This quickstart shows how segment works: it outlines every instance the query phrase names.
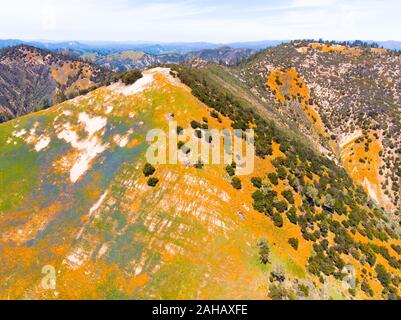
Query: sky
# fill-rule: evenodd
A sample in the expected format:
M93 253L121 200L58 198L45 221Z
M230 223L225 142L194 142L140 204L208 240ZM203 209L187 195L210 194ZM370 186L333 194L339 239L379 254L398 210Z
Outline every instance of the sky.
M0 0L0 39L7 39L70 41L138 41L161 42L192 42L203 41L221 43L268 40L316 39L335 40L401 40L401 0L395 0L11 0Z

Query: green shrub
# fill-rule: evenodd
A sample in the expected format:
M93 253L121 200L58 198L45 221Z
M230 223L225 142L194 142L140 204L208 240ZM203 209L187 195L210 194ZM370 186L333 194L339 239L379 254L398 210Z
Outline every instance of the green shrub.
M297 223L297 218L296 209L293 205L288 212L287 211L287 215L286 213L287 217L291 223L296 225Z
M289 244L296 250L298 250L299 242L300 241L296 238L290 238L288 241Z
M319 193L317 189L314 187L310 185L309 184L306 188L305 195L310 203L313 204L317 202Z
M233 177L232 179L232 183L231 181L233 187L238 190L242 189L242 185L241 180L237 177Z
M195 131L195 136L199 139L203 138L202 137L202 131L198 129L196 130Z
M375 270L377 274L378 279L383 286L384 288L388 288L391 282L391 277L383 265L380 264L376 266Z
M282 216L278 213L274 213L273 216L273 222L275 226L280 228L283 227L283 220Z
M269 287L269 292L268 296L273 300L288 300L290 297L290 292L280 284L271 284Z
M401 254L401 246L393 244L391 244L392 249L398 253L400 256Z
M191 122L191 127L194 129L199 129L201 126L202 125L198 122L194 120L192 121Z
M211 117L212 117L216 119L220 116L219 115L216 111L212 110L210 113Z
M281 283L285 282L286 277L285 276L284 272L279 269L280 270L274 271L272 271L269 278L270 282L277 282Z
M327 194L323 196L320 201L323 208L328 211L331 212L333 212L335 207L335 201L333 197L329 194Z
M154 174L156 170L151 164L147 163L146 163L143 169L143 174L144 172L145 177L148 177Z
M262 239L258 242L259 252L259 256L261 263L266 264L269 262L269 257L270 251L268 241L265 237L264 239Z
M122 82L126 85L130 85L135 83L138 80L143 77L142 73L141 71L137 69L133 69L124 73L121 77Z
M158 184L159 180L159 179L152 177L148 179L147 184L147 185L151 187L155 187Z
M295 200L294 201L294 197L292 192L288 190L286 190L281 193L284 198L289 202L287 203L294 204Z
M201 129L206 130L210 129L209 128L209 125L206 123L202 123L201 125Z
M179 135L183 134L184 129L180 126L177 126L177 135Z
M366 258L366 260L371 267L373 267L375 264L377 259L375 254L372 250L368 244L360 243L359 244L359 248Z
M200 160L193 166L198 169L203 169L204 165L202 161Z
M273 185L277 186L278 184L278 176L274 173L270 173L269 172L268 177Z
M262 179L259 177L254 177L251 179L251 183L252 183L254 187L258 188L258 189L262 187Z
M235 174L235 170L236 166L233 166L233 164L231 165L227 165L225 169L229 176L234 176Z
M308 286L301 283L300 285L299 283L298 289L301 294L305 297L308 297L309 295L309 288Z
M280 166L279 166L277 170L277 175L280 180L284 180L286 178L287 174L287 173L284 167Z
M276 201L275 203L274 201L274 206L277 210L280 214L281 213L285 212L288 208L288 206L286 202L284 201Z
M365 292L368 296L372 297L374 294L373 290L371 288L367 282L365 281L363 282L362 282L361 286L361 290Z
M181 148L186 144L182 141L178 141L177 146L180 151L181 149Z
M308 261L308 268L309 272L317 276L321 276L321 272L327 276L333 275L335 271L335 267L334 263L331 258L327 257L324 253L320 252L318 252L315 256L311 256Z

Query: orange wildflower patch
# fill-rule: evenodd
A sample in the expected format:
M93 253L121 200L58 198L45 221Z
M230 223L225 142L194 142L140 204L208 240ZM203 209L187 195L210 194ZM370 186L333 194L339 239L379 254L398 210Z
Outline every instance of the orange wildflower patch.
M298 101L302 108L306 117L310 121L317 132L326 137L327 135L324 125L318 112L318 107L311 98L310 91L304 80L303 80L295 69L291 68L292 69L277 69L271 72L267 80L267 85L272 91L278 101L283 104L293 101Z
M354 48L347 46L335 44L328 44L313 43L309 44L310 49L311 48L320 50L324 53L333 53L350 54L355 56L359 56L361 54L361 50L357 48Z
M355 181L364 187L365 191L377 202L383 205L384 207L389 208L389 203L381 188L381 178L379 172L382 162L380 155L382 148L380 140L375 136L374 132L370 132L366 137L357 137L343 146L340 154L344 164L344 166L354 180Z

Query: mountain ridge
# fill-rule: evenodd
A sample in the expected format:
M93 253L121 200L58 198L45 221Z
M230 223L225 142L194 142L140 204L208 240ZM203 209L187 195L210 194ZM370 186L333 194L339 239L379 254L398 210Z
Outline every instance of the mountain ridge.
M288 116L291 122L315 138L315 142L322 147L327 155L338 159L351 171L358 167L355 177L375 199L389 210L396 211L400 208L399 179L398 167L401 142L397 133L400 129L399 89L400 55L395 52L376 48L352 47L336 44L330 44L300 41L289 43L261 52L238 68L237 77L251 83L251 88L269 102L281 113Z
M181 54L185 54L192 51L198 51L208 49L215 49L220 47L229 46L236 49L241 48L246 48L254 50L262 50L271 47L290 42L295 40L272 40L241 42L221 43L199 42L176 42L166 43L162 42L142 41L126 42L104 41L95 42L91 41L55 41L37 40L27 41L15 39L3 40L0 39L0 48L13 45L25 44L51 50L66 49L70 48L87 51L105 50L111 52L131 50L136 51L144 51L150 54L156 55L169 53L173 52ZM369 44L377 43L378 45L391 50L401 50L401 41L390 40L386 41L366 40L365 42ZM340 43L343 41L339 40L336 42Z
M73 50L62 51L63 54L72 55L80 58L85 61L89 61L116 71L123 72L133 69L138 69L143 70L152 66L160 64L181 63L191 63L192 60L201 60L207 63L216 63L231 66L235 65L256 53L256 51L251 49L236 48L226 47L221 47L196 51L191 51L185 54L171 53L167 53L158 55L154 55L141 51L136 51L128 50L106 55L91 52L81 55Z
M0 185L0 226L3 232L0 242L3 266L2 276L5 280L13 270L12 281L5 281L0 290L1 296L20 298L75 299L79 298L104 299L184 299L188 298L209 299L287 299L372 298L397 297L400 259L399 230L392 231L383 211L374 204L363 191L357 188L345 171L328 159L311 150L301 141L295 141L233 96L229 96L214 85L207 68L174 65L172 69L158 68L146 71L142 81L129 86L118 83L101 88L42 112L25 116L0 125L0 138L2 178ZM173 117L184 129L197 122L203 125L205 135L208 128L229 129L254 125L257 135L254 174L241 177L241 189L235 189L232 177L225 165L196 167L189 165L156 165L154 175L159 181L155 187L149 186L143 170L146 163L146 133L153 128L169 129L167 119ZM57 291L48 291L40 287L41 269L44 264L54 266L57 271ZM354 267L358 281L355 289L344 284L342 271L347 264ZM224 96L227 103L217 103Z
M374 183L379 176L389 181L388 189L399 191L390 184L398 175L397 101L399 94L400 57L397 53L378 48L303 41L297 41L263 51L234 66L213 64L197 57L186 64L170 64L146 70L136 82L127 86L120 81L106 85L47 109L0 124L0 245L2 266L0 297L20 299L381 299L398 299L401 295L401 229L395 192L390 194L395 208L386 205L377 195L384 194L383 185ZM201 158L191 161L195 146L187 146L187 133L203 146L217 146L227 154L223 142L209 136L211 129L242 132L242 143L246 145L246 130L254 129L255 167L252 174L238 175L244 165L243 156L236 151L230 153L231 163L211 164ZM177 122L178 164L149 164L147 156L151 142L146 136L155 128L171 134L170 120ZM49 291L40 286L43 266L52 266L57 272L57 290ZM170 150L167 143L159 152Z

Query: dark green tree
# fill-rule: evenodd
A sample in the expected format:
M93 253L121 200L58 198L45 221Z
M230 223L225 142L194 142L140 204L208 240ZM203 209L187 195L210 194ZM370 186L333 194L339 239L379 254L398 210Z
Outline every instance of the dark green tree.
M133 70L128 71L121 76L121 78L122 82L126 85L130 85L135 83L138 80L143 77L142 73L141 71L137 69L133 69Z
M143 169L143 174L144 172L145 177L148 177L154 174L156 170L151 164L147 163L146 163Z
M153 187L155 187L158 183L159 181L160 180L154 177L150 177L152 178L149 178L147 182L148 186Z
M240 190L242 188L242 184L240 179L237 177L233 177L232 180L232 185L235 189Z

